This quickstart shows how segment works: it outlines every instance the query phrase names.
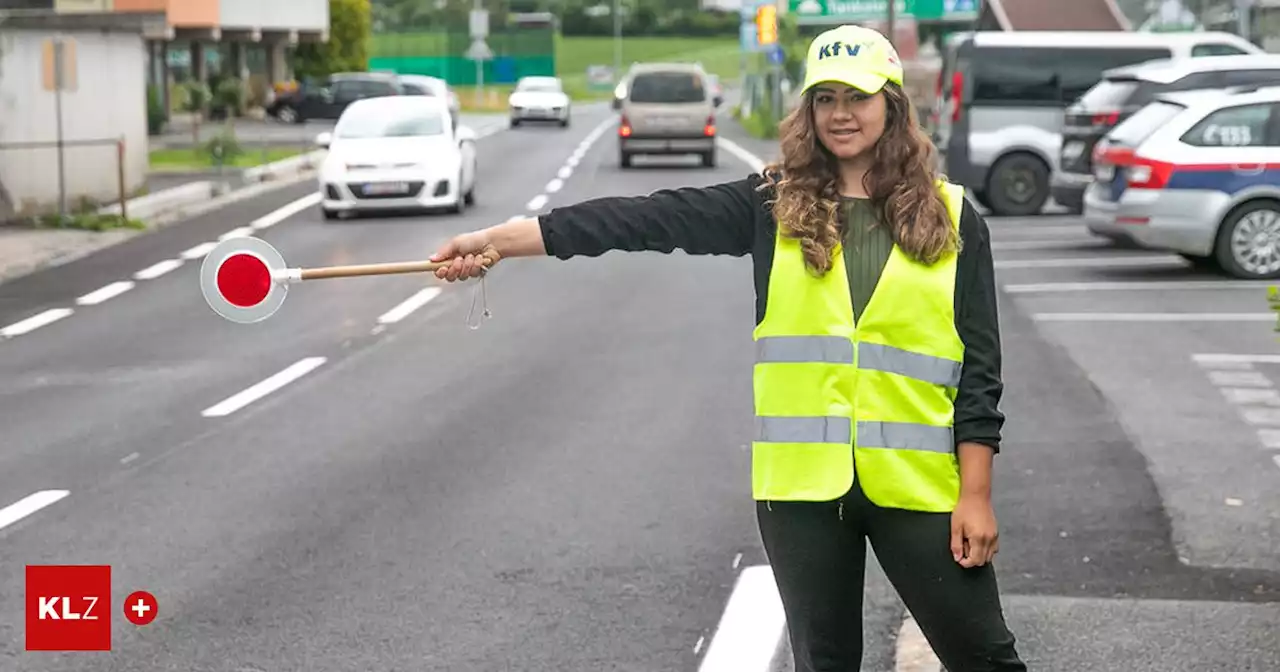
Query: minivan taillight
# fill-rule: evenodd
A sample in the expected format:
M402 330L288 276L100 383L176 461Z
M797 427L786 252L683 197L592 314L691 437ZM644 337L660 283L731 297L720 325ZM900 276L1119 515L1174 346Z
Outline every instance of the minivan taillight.
M618 132L620 137L627 137L631 136L633 131L628 119L625 115L622 115L620 119L619 130Z
M716 135L715 115L709 115L704 126L704 135L709 137Z

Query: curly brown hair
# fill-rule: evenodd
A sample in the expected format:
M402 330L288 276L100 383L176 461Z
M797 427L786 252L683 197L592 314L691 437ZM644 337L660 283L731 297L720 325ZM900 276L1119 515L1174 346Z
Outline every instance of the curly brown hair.
M896 85L888 82L882 89L886 104L885 132L873 148L874 157L863 184L882 222L889 224L895 242L910 258L931 265L951 252L959 251L960 241L938 189L934 146L920 127L910 98ZM776 191L771 203L778 225L786 236L799 239L807 267L821 276L833 267L832 253L844 234L840 213L838 159L819 142L814 124L814 90L805 94L800 105L780 123L781 160L766 166L762 190L771 187Z

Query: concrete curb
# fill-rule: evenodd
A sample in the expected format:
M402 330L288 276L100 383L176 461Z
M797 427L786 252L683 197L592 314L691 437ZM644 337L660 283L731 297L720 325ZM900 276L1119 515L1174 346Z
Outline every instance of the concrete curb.
M202 204L226 194L242 190L239 184L251 185L282 180L295 180L303 176L309 176L326 154L322 149L268 164L239 171L237 185L231 180L202 180L163 190L126 201L129 217L150 223L157 219L164 219L170 212L182 212L194 204ZM121 208L118 203L98 209L100 214L120 214Z

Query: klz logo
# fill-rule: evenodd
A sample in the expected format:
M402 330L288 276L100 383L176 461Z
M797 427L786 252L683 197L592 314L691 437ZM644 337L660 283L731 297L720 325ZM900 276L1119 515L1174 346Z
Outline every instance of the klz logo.
M819 60L841 55L841 50L844 50L846 56L857 56L860 50L862 45L847 45L840 41L833 42L820 47L818 56Z
M26 566L26 651L109 651L111 647L111 611L110 606L111 566L30 566Z

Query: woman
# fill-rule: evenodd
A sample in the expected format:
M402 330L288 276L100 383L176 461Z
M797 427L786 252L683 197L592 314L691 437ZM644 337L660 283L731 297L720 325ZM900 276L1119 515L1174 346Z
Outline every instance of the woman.
M455 237L432 258L453 261L436 274L447 281L476 277L501 258L549 255L564 259L622 249L754 256L757 300L753 490L762 539L783 600L797 672L859 670L862 653L861 614L866 541L948 671L1025 670L1004 620L991 560L999 546L991 497L991 471L1002 428L999 332L988 228L958 188L935 177L933 151L902 88L902 67L891 45L877 31L845 25L818 36L810 46L802 104L781 124L782 161L744 180L707 187L666 190L640 197L601 198Z

